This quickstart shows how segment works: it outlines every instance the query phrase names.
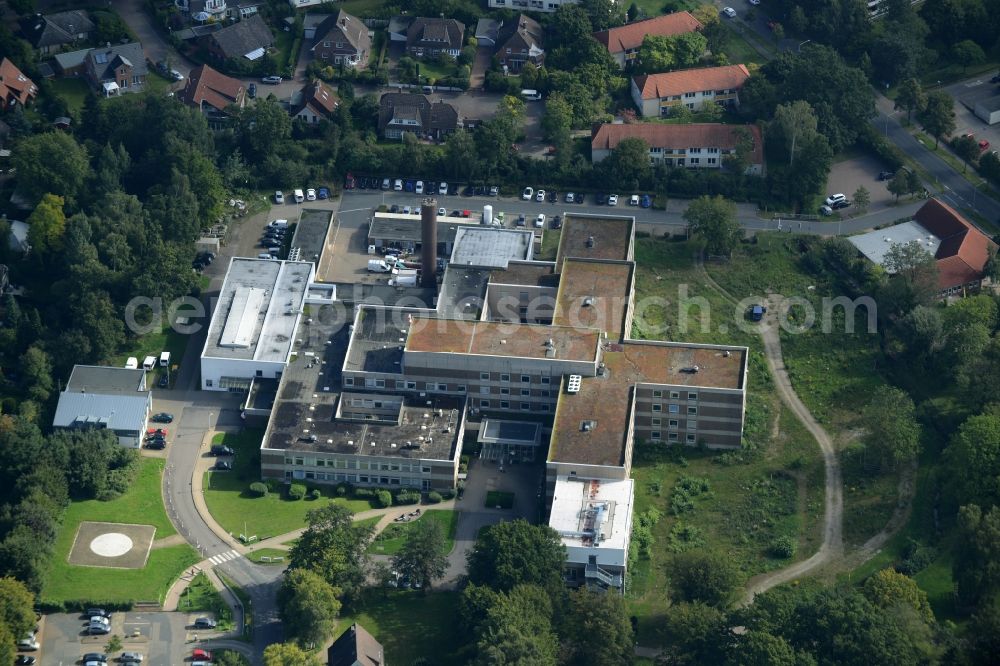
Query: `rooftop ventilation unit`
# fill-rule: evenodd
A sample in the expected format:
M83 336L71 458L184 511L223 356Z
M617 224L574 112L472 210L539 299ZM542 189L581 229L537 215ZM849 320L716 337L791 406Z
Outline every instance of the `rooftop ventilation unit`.
M578 393L581 387L582 379L581 375L574 374L569 376L567 387L567 393L574 394Z
M588 307L593 305L594 303L594 298L588 296L583 299L582 304L584 307Z
M589 236L586 242L586 247L589 248L593 248L595 245L595 240L593 235Z
M589 432L593 430L596 426L596 421L590 420L586 420L581 422L581 431L585 432Z

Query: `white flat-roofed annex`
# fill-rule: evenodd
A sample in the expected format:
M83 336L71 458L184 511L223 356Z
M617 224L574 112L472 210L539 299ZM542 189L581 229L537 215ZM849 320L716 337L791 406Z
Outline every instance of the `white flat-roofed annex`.
M296 324L299 319L313 274L314 267L311 262L298 262L232 257L228 270L213 313L202 357L282 362L287 360L293 344Z
M882 266L888 252L894 245L905 244L916 242L926 249L931 255L935 256L941 241L916 221L910 221L847 238L853 245L872 262Z
M632 479L613 480L584 478L570 475L559 475L556 480L549 521L549 526L558 532L567 551L567 562L574 564L588 564L590 555L596 555L598 565L625 567L626 563L631 524L634 483Z

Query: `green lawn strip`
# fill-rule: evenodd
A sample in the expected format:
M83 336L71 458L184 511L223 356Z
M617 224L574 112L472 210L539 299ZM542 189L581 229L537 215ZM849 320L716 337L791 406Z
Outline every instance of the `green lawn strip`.
M168 350L171 355L171 366L178 365L182 360L190 335L181 334L168 325L157 331L151 332L134 340L132 348L124 352L113 360L114 365L123 366L128 357L135 357L141 365L146 356L156 356L158 364L160 353ZM184 316L182 311L180 316Z
M373 554L393 555L397 554L404 544L407 534L417 521L392 523L383 530L369 548L369 552ZM439 523L446 538L446 552L450 552L454 546L454 540L458 515L455 511L447 510L425 510L417 520L432 520Z
M542 236L540 255L536 259L547 261L554 261L556 257L561 236L561 230L545 229Z
M240 602L244 610L244 633L241 639L249 642L252 638L253 630L253 616L251 599L249 595L240 585L220 571L215 571L220 579L233 593Z
M145 567L141 569L117 569L69 565L65 558L67 553L57 551L45 586L41 595L42 601L59 601L86 600L96 602L142 601L161 602L170 586L184 570L201 560L199 554L189 546L185 544L150 551Z
M350 14L363 18L376 16L385 5L383 0L346 0L338 6Z
M456 644L454 629L458 621L457 612L458 592L437 591L429 592L386 589L368 591L357 609L343 615L338 622L335 639L355 622L361 625L383 645L385 652L385 662L391 664L412 664L417 658L433 655L433 664L440 666L450 666L462 663L456 655L448 653L448 647Z
M921 80L923 85L931 88L970 78L979 74L995 73L1000 64L997 60L992 60L968 67L943 58L936 68L929 68L922 73Z
M513 493L502 491L494 491L496 490L487 492L484 505L489 508L496 508L507 509L512 508L515 498Z
M275 548L263 548L256 549L247 554L247 558L253 563L266 565L279 565L283 566L290 563L289 551ZM274 558L283 558L278 561L274 561ZM269 560L264 562L262 558L269 558Z
M146 566L142 569L117 569L69 565L68 558L80 523L84 521L151 525L156 528L154 540L173 535L176 531L164 511L161 493L161 475L164 463L161 459L141 459L138 475L129 491L115 500L104 502L93 500L71 503L65 513L62 526L56 539L51 567L41 597L45 600L58 601L88 599L99 601L124 601L128 600L157 601L161 599L170 585L184 569L200 560L196 552L186 544L151 550Z
M65 101L70 111L78 115L82 111L89 88L88 84L83 78L54 78L50 83L55 94Z
M353 513L371 508L368 500L352 500L341 498L330 498L330 494L335 489L331 486L316 485L325 495L319 499L288 500L286 496L284 487L279 484L279 489L263 497L257 497L247 489L251 481L244 480L232 472L209 472L205 474L204 488L205 500L211 514L222 527L233 535L246 534L256 536L258 541L290 532L306 526L306 512L333 502L347 506Z
M204 573L198 573L185 590L178 604L178 611L194 613L202 612L210 614L217 622L217 631L230 631L233 627L233 619L231 610L224 600L221 593L215 588Z

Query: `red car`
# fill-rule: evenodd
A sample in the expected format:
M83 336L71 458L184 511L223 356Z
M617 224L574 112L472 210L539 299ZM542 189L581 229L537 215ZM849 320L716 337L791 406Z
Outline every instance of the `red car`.
M151 436L160 435L164 437L168 436L168 430L160 428L149 428L147 431L147 436Z
M356 183L354 176L349 172L345 177L345 189L350 190L355 189Z
M990 143L989 141L984 139L979 141L978 144L980 151L985 151L990 147Z
M201 649L194 649L192 652L192 661L211 661L212 657L211 653L205 650Z

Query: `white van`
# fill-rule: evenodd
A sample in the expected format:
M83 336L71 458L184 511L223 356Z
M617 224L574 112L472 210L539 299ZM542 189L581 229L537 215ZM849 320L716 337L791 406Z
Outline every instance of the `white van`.
M296 203L304 203L305 197L302 189L294 189L294 199Z
M159 362L160 367L168 367L170 363L171 354L169 351L165 351L160 353Z
M542 95L537 90L531 89L523 89L520 94L523 99L530 101L538 101L542 99Z
M151 370L156 367L157 359L155 356L145 356L142 366L144 370Z
M378 259L372 259L368 261L368 272L377 273L388 273L391 269L386 261Z
M287 229L288 225L288 219L276 219L269 222L268 226L273 228L282 229Z
M269 253L259 253L257 258L259 259L266 260L273 260L276 258Z
M128 357L128 358L125 364L125 369L138 369L138 361L137 357Z

